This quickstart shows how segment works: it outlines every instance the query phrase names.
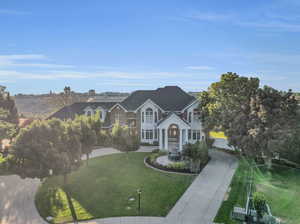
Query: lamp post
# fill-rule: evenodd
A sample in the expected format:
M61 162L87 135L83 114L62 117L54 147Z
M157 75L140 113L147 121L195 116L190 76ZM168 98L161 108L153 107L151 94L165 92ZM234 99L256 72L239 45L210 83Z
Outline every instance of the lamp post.
M141 193L142 193L141 189L139 189L137 190L138 196L138 212L140 216L141 204Z

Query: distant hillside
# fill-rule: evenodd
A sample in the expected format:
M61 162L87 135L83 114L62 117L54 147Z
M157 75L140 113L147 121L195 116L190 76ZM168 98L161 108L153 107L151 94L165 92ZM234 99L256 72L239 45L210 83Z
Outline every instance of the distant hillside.
M15 98L16 105L18 109L18 112L26 117L34 117L45 118L59 109L55 106L50 104L53 94L32 95L28 95L18 94ZM93 96L83 93L76 93L76 95L79 99L80 102L91 101L95 102L99 101L106 102L108 101L119 102L126 98L130 94L126 93L117 93L111 92L113 93L104 92L106 93L100 93Z

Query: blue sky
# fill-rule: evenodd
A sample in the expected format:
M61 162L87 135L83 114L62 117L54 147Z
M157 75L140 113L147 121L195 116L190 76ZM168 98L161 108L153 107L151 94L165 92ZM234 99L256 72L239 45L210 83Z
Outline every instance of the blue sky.
M213 82L218 80L220 74L231 71L242 75L260 77L262 85L268 85L283 90L292 89L300 92L300 0L254 0L250 1L234 0L221 1L217 0L202 1L196 0L153 0L149 1L133 0L108 1L94 0L53 0L49 1L31 0L22 1L16 0L1 0L0 5L0 85L5 85L13 93L45 93L51 91L61 91L66 84L76 91L87 91L94 88L97 92L108 91L132 91L138 89L152 89L166 85L178 85L189 91L197 91L205 89Z

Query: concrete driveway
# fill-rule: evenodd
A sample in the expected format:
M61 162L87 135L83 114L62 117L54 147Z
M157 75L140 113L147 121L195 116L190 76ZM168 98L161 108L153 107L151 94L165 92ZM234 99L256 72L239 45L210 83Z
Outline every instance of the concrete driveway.
M167 224L212 224L229 186L238 164L237 159L230 155L220 151L213 150L210 152L211 160L194 181L184 194L175 205L166 217Z
M41 224L46 223L39 215L35 207L34 201L34 197L36 192L39 185L39 179L22 179L14 174L9 176L0 176L0 224Z

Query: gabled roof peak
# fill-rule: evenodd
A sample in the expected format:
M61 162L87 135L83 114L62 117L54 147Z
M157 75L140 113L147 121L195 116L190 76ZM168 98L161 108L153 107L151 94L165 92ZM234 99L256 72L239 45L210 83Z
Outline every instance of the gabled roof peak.
M166 87L158 88L155 90L139 90L134 92L123 101L121 103L124 107L130 111L134 111L135 110L146 101L150 99L165 111L179 111L192 102L195 98L184 91L179 87L177 86L164 86Z

